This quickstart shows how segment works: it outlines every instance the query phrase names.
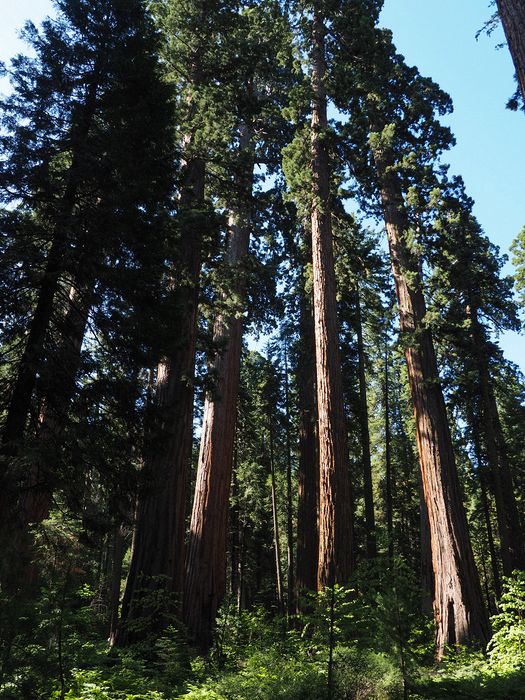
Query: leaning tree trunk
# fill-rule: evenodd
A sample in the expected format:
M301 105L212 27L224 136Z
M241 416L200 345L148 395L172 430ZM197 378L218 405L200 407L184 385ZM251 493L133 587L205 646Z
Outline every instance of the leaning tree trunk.
M206 396L187 557L183 615L191 638L198 648L205 650L211 645L213 627L217 611L226 591L226 559L228 515L238 397L243 326L242 312L240 308L235 315L217 317L214 329L214 338L217 343L226 346L217 352L213 365L217 387ZM253 158L250 129L242 125L239 146L239 161L242 165L243 173L238 184L241 193L229 216L229 235L227 260L232 276L231 288L224 290L224 296L243 297L245 286L243 268L249 247L253 174Z
M497 6L516 71L516 75L524 102L525 104L525 0L497 0Z
M179 223L181 239L177 270L180 282L170 281L174 310L170 325L173 329L172 347L168 356L161 360L158 367L155 400L151 410L151 430L148 436L143 471L143 481L139 497L131 560L121 612L121 623L115 637L115 644L122 646L133 642L132 623L151 614L151 601L157 590L167 595L165 614L155 623L161 626L167 624L172 614L178 609L183 588L186 496L193 432L193 403L198 301L202 238L206 223L198 212L203 209L204 197L205 165L201 158L193 157L186 163L179 204Z
M281 555L280 532L278 516L277 491L276 480L274 450L273 417L269 414L269 460L270 468L271 490L272 517L273 531L274 555L276 582L276 595L278 610L281 615L284 611L283 598L283 590L281 566Z
M300 293L300 336L297 366L297 386L299 410L299 454L297 478L298 482L297 535L297 555L296 582L298 594L315 591L317 586L318 550L319 465L318 460L318 447L316 431L315 364L314 328L312 303L304 288L305 277L303 273Z
M72 234L71 227L80 188L84 143L90 131L96 111L99 70L97 65L92 81L89 86L79 120L71 135L71 162L61 200L56 203L56 224L38 294L36 305L32 316L6 413L0 443L0 548L3 552L2 563L13 559L9 552L16 558L16 547L19 540L21 521L18 508L21 491L20 476L17 472L16 459L22 445L38 375L45 363L46 343L54 316L56 298L62 276L70 261ZM18 587L17 575L13 567L11 571L0 568L0 579L10 588L13 583L15 591Z
M525 554L522 530L518 509L514 493L513 480L504 437L491 379L488 354L488 342L485 331L479 322L477 305L472 301L472 294L467 311L467 317L470 322L472 346L477 372L480 416L479 420L486 458L490 471L496 507L497 520L500 539L503 574L509 577L515 569L525 569Z
M473 555L444 400L440 384L436 358L430 331L425 326L426 311L418 260L409 247L407 240L409 229L400 183L391 166L393 161L388 153L379 148L373 152L387 231L391 261L400 315L400 324L405 346L405 355L416 423L416 432L424 496L428 511L434 575L434 611L437 634L437 656L441 659L447 645L461 644L476 640L485 645L491 634L482 598L480 582Z
M72 133L72 156L62 199L56 203L56 225L39 291L13 388L8 405L1 437L0 456L0 526L5 546L8 545L9 529L16 518L12 504L17 502L16 487L13 492L12 460L17 455L24 434L38 375L43 366L46 340L53 318L56 296L60 286L60 279L66 266L72 234L70 230L80 183L84 143L91 129L97 106L98 67L89 86L79 121Z
M318 588L348 583L352 567L352 514L346 427L345 422L339 342L330 201L330 167L326 131L328 127L326 91L325 28L317 10L313 19L312 74L311 78L313 95L311 132L311 166L312 182L311 215L313 271L314 321L315 334L320 468L319 533Z
M83 284L74 281L67 296L67 307L59 327L60 336L57 349L52 354L51 363L46 372L48 378L45 383L37 430L38 450L39 456L30 469L29 482L19 500L18 513L21 527L25 529L30 524L40 523L49 516L56 476L49 462L56 459L56 451L67 420L67 412L76 390L76 378L80 366L82 345L86 330L93 292L93 284Z
M11 573L17 576L19 585L27 591L37 582L38 568L32 560L33 538L29 530L30 526L42 523L49 515L52 503L53 493L58 476L56 470L57 451L67 419L67 411L76 391L76 379L81 359L81 349L85 333L92 296L92 285L85 285L81 290L73 283L67 296L66 307L59 329L58 346L54 351L45 372L44 388L37 430L37 447L36 456L30 466L17 502L16 515L11 532L11 545L17 553L17 566L12 565Z

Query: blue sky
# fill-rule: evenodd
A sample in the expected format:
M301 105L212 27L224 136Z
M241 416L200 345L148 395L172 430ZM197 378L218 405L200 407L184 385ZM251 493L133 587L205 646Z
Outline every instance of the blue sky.
M505 40L501 29L489 37L483 35L476 41L475 35L492 13L488 0L386 0L380 23L392 30L396 46L410 64L418 66L421 73L432 77L453 99L455 111L447 120L457 138L457 145L446 157L454 172L463 176L469 193L475 200L475 213L490 239L507 253L511 243L525 223L525 114L511 112L505 108L506 101L515 92L514 69L507 47L496 50L496 46ZM525 336L509 333L500 339L506 355L525 370ZM508 265L506 271L512 274L512 266Z
M464 176L469 193L476 200L475 212L489 237L505 252L525 222L525 114L507 111L504 104L514 91L514 69L507 48L496 50L496 45L503 41L502 31L497 32L490 37L482 36L476 42L475 35L492 13L488 0L386 0L380 23L392 29L397 47L410 64L417 65L421 72L434 78L452 97L456 109L448 121L457 139L457 145L447 156L453 171ZM24 47L17 39L17 32L28 17L37 23L52 10L51 0L4 0L0 13L0 60L6 61ZM507 356L525 369L525 337L506 333L501 341ZM510 264L506 271L512 272Z

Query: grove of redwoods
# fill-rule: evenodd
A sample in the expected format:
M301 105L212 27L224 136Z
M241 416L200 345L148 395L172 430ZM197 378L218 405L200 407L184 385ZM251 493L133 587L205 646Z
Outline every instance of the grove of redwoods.
M498 333L520 329L519 307L525 305L525 228L513 244L516 279L503 275L504 258L477 222L465 182L445 164L454 136L440 120L452 110L450 97L397 53L391 32L379 26L380 0L55 0L56 16L24 30L29 55L14 58L8 70L12 90L0 102L0 379L0 698L166 699L525 698L525 378L500 350ZM499 0L493 22L502 20L519 87L509 106L522 110L525 97L525 0Z

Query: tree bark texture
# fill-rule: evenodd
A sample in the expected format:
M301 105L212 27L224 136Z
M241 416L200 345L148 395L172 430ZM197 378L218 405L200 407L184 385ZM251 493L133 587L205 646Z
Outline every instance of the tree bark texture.
M320 480L318 588L348 583L352 568L352 513L346 427L345 422L339 342L330 201L330 165L326 132L328 125L327 119L325 39L325 28L318 11L314 12L311 56L312 68L311 76L313 96L311 132L311 160L312 192L311 215L313 273L314 319L316 358Z
M523 99L525 104L525 0L497 0L497 6L516 71L516 74Z
M269 450L270 466L272 516L273 530L274 557L276 580L276 596L279 613L282 613L284 609L283 602L283 590L281 566L281 555L280 532L278 517L277 492L275 471L274 448L274 441L272 420L272 416L269 416Z
M289 376L288 369L288 348L285 341L284 356L285 405L286 427L286 454L287 458L286 467L286 482L287 486L286 503L287 556L287 610L288 620L294 613L295 599L296 595L295 586L294 551L293 505L292 455L290 429L291 425L290 406Z
M152 411L152 429L143 470L144 480L139 498L131 561L122 607L121 623L115 638L115 644L125 645L133 641L133 635L127 631L131 622L149 614L148 604L143 602L154 591L165 591L170 599L165 602L172 613L178 608L183 589L186 497L193 433L193 406L197 319L202 238L205 223L196 212L204 206L205 163L201 158L193 157L186 162L179 203L179 220L181 231L180 269L176 270L183 282L170 282L175 302L172 323L174 336L170 354L160 361L157 371L156 391Z
M393 492L394 480L393 476L392 451L390 408L390 392L389 369L389 351L388 338L385 338L384 369L384 382L383 386L384 408L385 455L385 504L388 542L388 555L391 560L394 555L394 538L393 515Z
M487 463L489 467L495 502L504 576L510 576L515 569L525 570L525 554L521 524L515 496L511 469L508 459L508 455L491 379L488 355L488 340L484 329L479 321L477 305L472 301L472 294L467 311L467 317L470 322L473 353L475 357L478 378L477 385L479 397L479 416L478 424L481 430Z
M299 409L299 450L298 473L297 550L296 582L298 593L317 590L318 546L319 474L318 445L316 430L317 417L316 398L314 326L312 302L304 288L304 276L300 295L300 341L297 371L297 385Z
M213 364L213 370L217 383L216 390L208 392L205 401L202 431L188 547L183 615L191 638L198 647L204 650L211 645L213 627L218 608L226 592L226 555L228 516L238 398L243 327L243 316L238 310L234 315L217 317L214 329L214 339L227 347L217 352ZM251 204L254 166L250 130L243 124L240 131L239 162L242 172L238 184L240 196L230 210L227 264L234 274L233 287L223 292L226 296L232 294L243 299L245 287L243 265L248 254L251 222Z
M420 460L423 491L428 513L434 575L434 613L436 624L437 657L441 658L447 645L463 644L476 640L485 645L490 636L489 625L482 598L480 582L473 555L444 400L439 380L436 357L430 332L424 325L426 310L420 277L419 260L410 249L406 239L409 227L400 184L388 153L379 147L373 152L386 225L392 267L399 309L401 331L405 346L405 355L416 423L416 435Z

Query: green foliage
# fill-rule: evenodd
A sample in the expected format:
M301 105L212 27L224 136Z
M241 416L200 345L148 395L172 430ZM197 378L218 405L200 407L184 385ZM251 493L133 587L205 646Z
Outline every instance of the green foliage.
M511 671L525 671L525 571L515 571L513 576L505 579L503 594L498 604L499 612L491 618L494 634L488 646L489 659L492 668L503 673Z
M524 227L513 242L511 248L513 255L512 261L516 269L515 276L515 283L516 289L520 295L520 302L522 306L525 306L525 227Z
M401 671L392 658L386 654L343 647L339 647L335 650L334 665L335 697L341 700L396 700L402 697L403 681Z

